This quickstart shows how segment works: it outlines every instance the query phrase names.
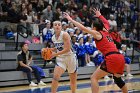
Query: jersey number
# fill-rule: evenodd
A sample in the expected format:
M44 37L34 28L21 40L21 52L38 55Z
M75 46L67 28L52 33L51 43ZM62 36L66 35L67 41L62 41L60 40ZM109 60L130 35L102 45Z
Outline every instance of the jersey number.
M113 42L113 40L110 36L106 36L106 38L107 38L109 42Z

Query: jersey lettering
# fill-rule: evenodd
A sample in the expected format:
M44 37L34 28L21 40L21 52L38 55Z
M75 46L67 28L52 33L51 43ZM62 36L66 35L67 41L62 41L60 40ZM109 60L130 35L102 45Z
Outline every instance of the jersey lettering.
M63 49L63 47L64 43L55 43L55 48L56 46L57 50L62 51Z
M106 36L106 38L107 38L109 42L113 42L113 40L110 36Z

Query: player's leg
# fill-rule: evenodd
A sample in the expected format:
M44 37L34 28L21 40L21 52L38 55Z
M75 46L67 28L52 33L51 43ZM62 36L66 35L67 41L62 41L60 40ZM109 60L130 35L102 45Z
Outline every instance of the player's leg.
M127 77L131 77L134 76L130 74L131 68L130 70L131 59L129 57L125 57L125 68L126 66Z
M62 67L57 66L54 68L54 72L52 82L51 89L51 93L56 93L58 86L58 82L61 76L65 71Z
M98 80L108 74L108 73L100 69L100 65L92 75L91 78L91 83L92 93L99 93L99 87Z
M78 63L75 53L74 55L72 54L71 56L67 57L67 61L66 59L67 65L67 69L69 74L70 80L70 84L72 93L76 93L77 85L77 73Z
M69 74L70 78L70 85L72 93L76 93L77 85L77 72L73 73L71 73Z
M118 87L122 90L123 93L128 93L128 91L127 87L125 83L122 79L120 74L114 74L113 78L115 83L116 83Z

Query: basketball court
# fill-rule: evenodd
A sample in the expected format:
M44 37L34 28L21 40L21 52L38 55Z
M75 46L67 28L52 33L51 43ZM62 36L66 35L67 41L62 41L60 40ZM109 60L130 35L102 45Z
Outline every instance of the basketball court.
M0 88L0 93L50 93L51 87L50 89L51 83L47 83L47 86L41 87L29 87L28 85L20 86L16 86L10 87ZM102 79L99 81L100 89L100 93L121 93L120 89L116 86L116 83L115 85L113 79L108 80L106 79ZM130 93L140 93L140 75L136 75L132 78L128 78L124 77L123 78L127 84L127 85L129 92ZM78 80L77 89L77 93L91 93L91 87L90 80ZM69 81L64 81L66 82L60 82L59 89L58 87L58 92L56 93L71 93L70 90Z

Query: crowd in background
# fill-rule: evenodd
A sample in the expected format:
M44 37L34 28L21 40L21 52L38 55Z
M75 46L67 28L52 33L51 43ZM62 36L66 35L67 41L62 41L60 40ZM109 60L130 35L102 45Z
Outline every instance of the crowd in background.
M94 14L92 9L95 7L99 7L102 14L108 21L110 25L110 31L109 31L118 49L120 49L121 45L122 44L126 44L128 47L128 49L132 49L133 45L134 44L130 44L131 42L136 43L136 47L140 47L138 46L140 38L139 26L140 28L140 10L136 6L136 0L3 0L2 2L1 0L0 11L0 21L4 22L8 22L10 23L9 27L6 27L5 35L10 36L10 34L15 33L17 29L16 29L18 25L23 25L21 26L26 27L20 30L23 35L25 35L29 34L32 38L32 43L42 43L51 42L51 38L54 33L52 26L53 21L58 20L62 21L62 29L70 34L72 40L72 44L75 51L77 55L79 63L79 66L85 66L85 65L89 66L94 65L91 61L95 61L98 59L99 62L102 61L102 57L100 53L96 48L96 46L94 40L92 36L86 33L82 33L82 32L79 28L75 27L72 23L67 20L63 18L63 12L66 12L70 14L73 19L79 22L90 29L92 28L91 25L94 20ZM99 64L94 64L97 65Z

